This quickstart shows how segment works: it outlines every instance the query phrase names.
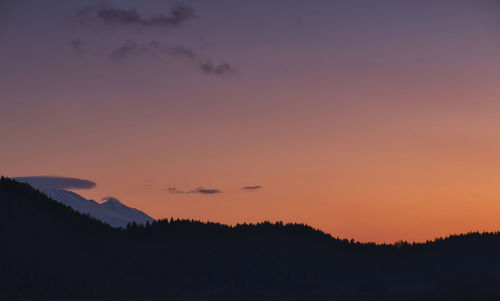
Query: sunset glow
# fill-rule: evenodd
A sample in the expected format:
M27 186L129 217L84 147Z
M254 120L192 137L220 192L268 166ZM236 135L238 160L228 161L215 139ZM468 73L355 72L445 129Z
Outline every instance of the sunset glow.
M195 13L185 13L186 22L166 17L160 24L148 20L159 14L171 16L173 1L107 1L107 9L137 10L140 18L125 25L118 19L102 19L89 10L93 1L34 1L0 1L0 175L11 177L51 175L87 179L97 183L96 188L74 191L97 202L109 195L156 218L187 218L231 224L267 221L302 222L341 238L380 242L421 241L468 231L496 231L500 229L500 7L498 1L313 1L306 6L306 1L187 1Z

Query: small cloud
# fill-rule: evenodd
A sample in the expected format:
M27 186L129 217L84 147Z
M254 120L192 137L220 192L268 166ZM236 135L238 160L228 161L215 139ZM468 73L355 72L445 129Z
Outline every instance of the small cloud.
M165 190L171 193L185 193L187 192L177 190L175 187L170 187Z
M199 187L193 190L189 191L182 191L178 190L174 187L170 187L165 190L169 192L169 193L173 193L182 194L189 193L208 194L215 194L222 193L222 191L218 189L208 189L203 187Z
M209 189L201 187L200 187L193 190L189 192L192 193L209 194L216 194L221 193L223 192L218 189Z
M254 185L256 186L244 186L240 189L247 191L254 191L262 189L263 187L259 185Z
M30 176L28 177L16 177L15 179L20 182L25 182L30 184L36 187L42 187L60 189L90 189L95 187L96 183L92 181L84 179L72 178L67 177L47 176Z
M205 62L200 64L200 68L203 72L207 74L222 75L232 73L236 72L235 71L232 66L228 63L222 63L218 65L214 65L211 60L209 60Z
M78 19L83 23L92 20L98 20L110 25L132 25L144 27L172 27L179 26L189 20L197 17L195 10L191 7L179 4L172 7L169 15L158 14L149 18L144 17L139 14L136 9L132 9L128 10L119 8L115 8L108 5L102 4L92 6L79 10L77 14Z

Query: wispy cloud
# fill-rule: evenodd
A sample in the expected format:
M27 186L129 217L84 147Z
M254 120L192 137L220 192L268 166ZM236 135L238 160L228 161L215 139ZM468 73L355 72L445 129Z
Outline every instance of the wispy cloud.
M119 60L128 58L134 56L148 56L156 57L169 56L197 63L202 72L206 74L219 75L223 75L236 72L230 64L225 62L217 65L212 63L212 60L207 60L200 63L197 59L200 56L193 50L184 46L174 46L166 45L157 41L152 41L145 44L132 41L127 41L126 43L112 51L108 56L112 59Z
M110 25L132 25L144 27L170 27L179 26L188 21L197 17L194 9L189 6L179 4L172 7L169 15L158 14L148 18L140 15L136 9L129 9L129 10L118 8L103 4L86 7L78 11L77 16L82 23L83 23L93 20L98 20Z
M165 55L174 57L182 59L193 60L194 62L196 55L194 51L184 46L173 46L165 45L157 41L152 41L146 44L139 43L132 41L127 41L121 46L112 51L109 55L110 58L115 59L122 59L134 56L149 55L153 56L158 57Z
M211 60L208 60L200 64L200 68L203 72L207 74L222 75L226 74L233 73L235 72L234 68L228 63L225 62L217 65L218 64L213 64Z
M127 58L131 56L135 56L149 54L153 54L154 56L154 52L148 47L144 45L139 44L132 41L127 41L125 44L114 50L110 53L109 57L112 59L120 60L121 59Z
M41 187L61 189L90 189L96 186L96 183L92 181L84 179L72 178L67 177L47 176L31 176L27 177L16 177L15 180L22 182L26 182L36 187Z
M170 187L165 190L171 193L184 194L189 193L208 194L215 194L222 193L222 191L218 189L210 189L202 187L199 187L193 190L189 191L182 191L178 190L174 187Z
M256 186L243 186L241 189L245 191L254 191L262 189L263 187L259 185L254 185Z
M178 27L190 20L198 17L193 7L183 4L178 4L171 7L170 11L166 14L158 14L151 16L145 16L140 14L135 8L131 9L125 9L112 6L108 4L102 4L89 6L79 10L76 14L77 18L81 25L93 23L99 26L103 25L118 26L161 27ZM160 58L168 56L189 62L202 73L210 75L220 76L237 72L234 66L227 62L214 63L210 57L207 57L188 47L180 45L170 45L154 40L148 43L137 41L137 36L121 45L117 45L113 48L109 49L107 55L111 59L118 61L134 57L146 56ZM72 48L78 53L82 55L83 43L80 39L75 39L69 43Z

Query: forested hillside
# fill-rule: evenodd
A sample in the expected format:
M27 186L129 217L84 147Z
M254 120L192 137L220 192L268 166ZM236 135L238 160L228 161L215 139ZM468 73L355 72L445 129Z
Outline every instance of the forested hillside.
M491 233L459 235L422 244L399 243L394 245L363 244L334 238L322 232L302 224L263 223L255 225L242 224L233 227L220 224L183 220L163 220L142 226L133 224L124 229L117 229L77 212L51 199L28 185L3 177L0 181L0 300L38 300L59 298L63 300L329 300L500 300L500 235Z

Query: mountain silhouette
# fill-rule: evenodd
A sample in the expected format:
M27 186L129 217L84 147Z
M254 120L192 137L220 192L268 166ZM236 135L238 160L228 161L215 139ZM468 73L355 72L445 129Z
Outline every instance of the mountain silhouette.
M500 300L500 233L469 233L422 243L373 244L340 239L302 224L265 223L230 226L189 220L167 219L141 225L133 222L125 228L116 228L54 200L28 184L2 177L0 185L0 300ZM110 206L120 205L111 200Z
M53 199L73 208L75 210L81 213L89 215L115 227L126 227L128 223L135 222L138 224L145 224L149 221L152 222L155 220L143 212L134 208L130 208L114 198L101 204L93 200L89 200L74 192L64 189L50 186L50 181L43 181L44 177L25 177L21 178L17 178L18 181L27 183L38 189Z

